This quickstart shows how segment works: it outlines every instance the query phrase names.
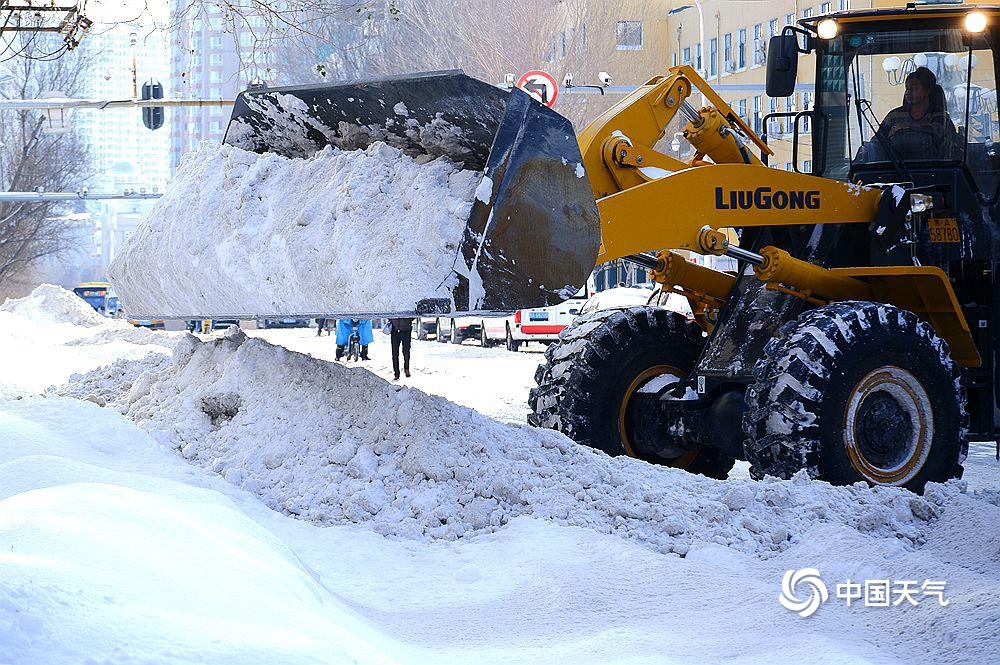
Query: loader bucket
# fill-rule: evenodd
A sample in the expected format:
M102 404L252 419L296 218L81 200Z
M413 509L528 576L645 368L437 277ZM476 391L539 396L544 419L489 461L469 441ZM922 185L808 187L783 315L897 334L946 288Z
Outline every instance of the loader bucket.
M327 146L349 150L362 149L380 140L418 159L445 157L467 169L482 171L491 190L487 198L482 186L476 195L453 269L459 278L452 292L455 311L503 311L551 305L570 297L583 285L593 269L600 240L599 217L571 122L520 91L501 89L452 70L331 85L252 89L238 95L224 142L254 152L273 152L289 157L308 157ZM452 309L452 301L428 298L413 304L419 313L446 312Z

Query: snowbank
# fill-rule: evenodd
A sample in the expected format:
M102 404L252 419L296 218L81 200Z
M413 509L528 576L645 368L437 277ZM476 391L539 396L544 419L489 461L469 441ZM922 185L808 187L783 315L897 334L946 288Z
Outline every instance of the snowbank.
M712 542L763 558L784 550L816 523L833 522L867 534L918 543L943 502L961 491L958 483L917 496L896 488L835 487L800 476L789 482L714 481L675 470L651 466L581 448L557 432L502 424L446 400L392 384L372 374L287 351L233 329L222 338L203 342L190 335L174 349L174 367L130 382L123 379L117 395L105 382L99 395L192 463L216 472L275 509L318 524L360 523L379 533L423 540L452 539L494 531L522 514L619 535L657 551L686 554L696 542ZM90 376L71 381L67 394L83 395Z
M0 312L9 312L39 323L69 323L79 326L90 327L106 324L109 320L99 314L80 297L62 287L50 284L42 284L34 289L30 295L19 299L7 299L0 307Z
M113 363L140 359L151 353L168 355L179 336L175 333L139 329L122 320L106 318L98 314L83 300L71 292L54 285L41 285L25 298L6 301L0 308L0 392L0 402L43 392L51 386L64 384L74 373L83 373Z
M447 401L387 383L369 373L296 354L231 330L226 337L206 342L185 335L170 362L161 354L117 363L74 378L59 391L115 406L141 424L145 432L111 408L53 396L0 403L0 653L2 663L108 662L217 663L405 662L414 664L800 662L833 663L994 663L997 616L1000 494L967 495L961 482L930 486L922 499L897 489L835 488L800 477L789 482L713 481L579 448L557 433L503 425ZM837 582L867 580L947 580L947 607L924 597L918 607L848 605L834 597ZM777 602L784 571L816 566L829 586L830 600L806 620ZM64 359L54 351L70 349L92 363L95 345L45 347L40 327L39 370ZM0 352L8 346L11 329L0 312ZM111 335L99 347L115 350L122 343ZM289 516L265 509L256 496Z
M481 174L461 170L444 158L421 164L385 143L374 143L365 150L349 151L327 148L308 159L290 159L273 153L259 154L226 145L202 144L198 150L185 156L166 193L128 240L108 271L127 313L144 316L240 315L246 318L268 314L314 314L412 311L418 299L450 296L452 268Z

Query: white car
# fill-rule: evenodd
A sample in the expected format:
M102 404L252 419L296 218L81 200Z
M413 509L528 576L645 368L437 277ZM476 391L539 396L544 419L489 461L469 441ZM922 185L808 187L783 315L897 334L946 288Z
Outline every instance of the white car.
M649 305L668 309L682 314L690 320L694 318L688 299L679 294L667 291L663 292L658 288L654 289L650 286L616 287L599 292L590 297L580 309L580 315L599 310Z
M560 332L570 324L579 314L590 293L589 288L585 286L571 298L559 304L548 307L517 310L511 319L505 320L505 333L504 337L508 351L517 351L522 343L537 342L548 344L557 340Z

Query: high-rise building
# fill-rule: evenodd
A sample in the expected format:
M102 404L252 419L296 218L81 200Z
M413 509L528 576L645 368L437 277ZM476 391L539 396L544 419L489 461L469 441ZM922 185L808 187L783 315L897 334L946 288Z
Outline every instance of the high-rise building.
M239 17L216 5L207 3L197 12L180 12L190 4L185 0L171 0L170 69L170 85L164 96L206 100L232 100L255 79L272 85L275 77L273 54L262 49L255 50L255 34L264 34L267 26L264 18L243 12ZM168 116L171 168L176 169L182 155L194 149L203 140L219 142L224 137L232 107L213 105L177 109Z
M128 108L99 109L82 109L73 112L73 122L86 137L97 171L103 174L121 170L121 162L133 165L131 172L139 179L133 184L163 190L171 174L168 153L168 135L165 129L151 131L143 125L141 111ZM120 25L89 34L81 47L92 54L94 63L85 96L105 100L131 99L141 94L141 85L150 79L168 86L167 42L163 33L146 31L135 25Z

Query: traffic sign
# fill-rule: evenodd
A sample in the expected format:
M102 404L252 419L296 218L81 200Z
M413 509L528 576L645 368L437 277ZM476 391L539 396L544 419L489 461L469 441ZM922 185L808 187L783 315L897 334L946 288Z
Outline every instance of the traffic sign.
M558 88L555 80L549 73L539 70L533 70L523 73L516 86L550 108L554 107L558 94Z

